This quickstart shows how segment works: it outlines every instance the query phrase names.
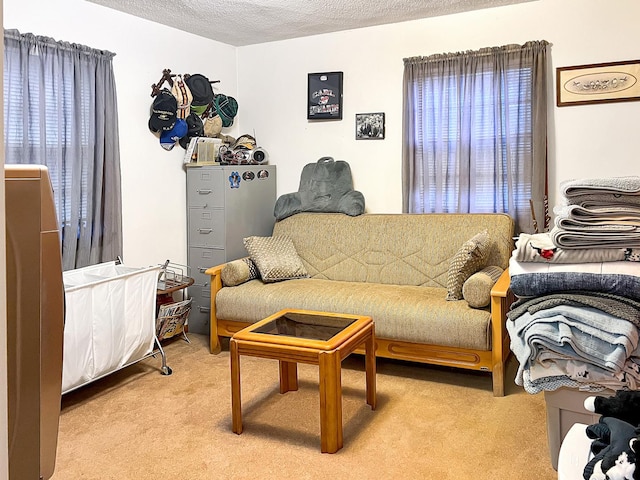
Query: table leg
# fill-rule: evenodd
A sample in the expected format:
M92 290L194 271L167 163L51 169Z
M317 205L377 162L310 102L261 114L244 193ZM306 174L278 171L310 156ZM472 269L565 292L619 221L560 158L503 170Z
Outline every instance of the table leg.
M280 389L280 393L283 394L289 391L298 391L297 366L296 362L279 361Z
M237 434L242 434L242 428L241 397L240 372L240 359L237 342L232 338L230 341L230 353L231 373L232 407L232 431Z
M371 329L371 334L365 342L366 386L366 400L368 405L370 405L372 410L375 410L377 401L376 388L376 368L375 345L375 338L374 327L372 324Z
M319 352L319 369L321 436L321 451L324 453L334 453L343 446L342 413L341 374L341 360L339 352L335 351Z

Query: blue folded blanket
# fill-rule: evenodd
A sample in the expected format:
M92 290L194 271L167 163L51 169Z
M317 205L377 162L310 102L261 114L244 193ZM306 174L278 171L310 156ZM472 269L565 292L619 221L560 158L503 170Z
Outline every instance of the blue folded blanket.
M569 358L580 359L615 373L622 371L628 358L633 354L638 345L638 330L636 326L627 321L593 308L566 306L562 305L545 310L538 311L534 314L526 313L513 321L508 321L506 326L511 340L511 349L519 362L516 380L520 385L523 380L523 373L537 358L541 351L552 351Z

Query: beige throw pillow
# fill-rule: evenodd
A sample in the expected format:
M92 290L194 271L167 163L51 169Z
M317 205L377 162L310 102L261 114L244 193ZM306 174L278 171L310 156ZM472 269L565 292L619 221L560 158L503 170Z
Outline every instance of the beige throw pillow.
M256 265L260 273L262 280L266 283L298 278L307 278L308 274L301 260L296 251L292 240L287 236L282 236L262 237L252 236L244 239L244 244L252 260Z
M221 279L223 286L230 287L239 285L253 279L259 278L259 273L257 268L253 261L249 257L245 257L227 263L221 270Z
M462 290L463 297L472 308L483 308L490 304L491 296L491 290L504 271L500 266L488 266L470 276L464 283Z
M490 249L491 243L490 237L487 230L482 231L463 244L452 260L448 270L447 283L447 293L446 300L460 300L463 298L462 293L462 287L465 281L473 274L483 268L486 264Z

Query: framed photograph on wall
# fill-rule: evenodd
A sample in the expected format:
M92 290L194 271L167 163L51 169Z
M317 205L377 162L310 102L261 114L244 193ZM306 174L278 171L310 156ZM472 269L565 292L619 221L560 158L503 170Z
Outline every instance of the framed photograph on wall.
M561 67L556 69L557 106L582 105L589 104L634 101L640 100L640 60Z
M385 139L385 113L361 113L356 115L356 140L375 139Z
M312 73L308 74L308 83L307 120L342 119L342 102L343 72L327 72L325 73Z

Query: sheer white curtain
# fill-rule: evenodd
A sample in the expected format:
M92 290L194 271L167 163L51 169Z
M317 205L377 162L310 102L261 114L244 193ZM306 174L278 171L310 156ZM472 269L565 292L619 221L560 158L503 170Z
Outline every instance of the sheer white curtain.
M544 229L548 220L546 212L547 167L546 54L548 43L542 40L521 45L510 45L465 52L404 59L403 180L403 211L413 213L456 212L466 213L497 212L507 213L515 219L517 231L531 232Z
M5 163L46 165L50 172L62 238L63 269L68 270L115 259L122 251L121 186L116 91L112 65L113 53L30 34L21 34L16 30L4 30L4 75Z

